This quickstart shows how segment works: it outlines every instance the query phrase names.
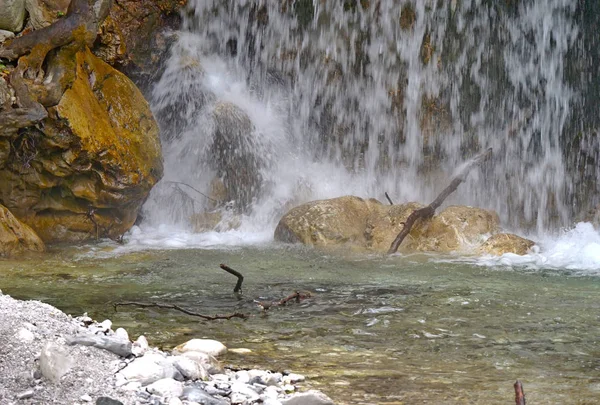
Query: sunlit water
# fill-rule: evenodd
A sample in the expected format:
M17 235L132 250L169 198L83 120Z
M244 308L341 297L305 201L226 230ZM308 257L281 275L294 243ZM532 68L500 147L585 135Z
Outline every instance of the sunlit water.
M97 319L112 318L115 327L125 327L133 337L144 333L153 344L168 348L196 336L219 339L231 347L246 347L254 352L246 356L229 354L223 362L240 367L258 366L278 370L292 370L309 376L306 386L321 389L341 404L390 404L394 403L477 404L512 403L512 382L521 378L531 404L595 404L600 396L600 268L598 235L589 224L580 224L578 228L542 246L539 252L526 257L515 257L466 259L450 255L387 256L325 251L275 244L268 239L241 243L249 234L194 234L133 230L124 246L106 242L97 245L54 249L47 255L0 262L1 289L14 297L41 299L77 316L85 311ZM173 303L206 314L247 313L250 319L206 322L173 311L122 307L115 312L111 303L126 301ZM252 300L278 300L297 290L311 291L313 298L263 313ZM244 273L243 297L239 298L232 291L236 279L218 268L222 262Z

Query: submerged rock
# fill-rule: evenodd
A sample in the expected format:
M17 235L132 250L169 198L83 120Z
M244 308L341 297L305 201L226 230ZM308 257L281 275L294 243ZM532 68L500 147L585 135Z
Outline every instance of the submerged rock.
M30 127L19 133L11 143L10 155L0 173L0 200L21 220L33 228L44 241L78 241L100 237L118 238L134 224L139 210L153 185L161 178L163 170L158 128L147 102L132 82L86 49L77 53L73 59L66 53L59 63L64 72L65 90L56 106L46 106L50 116L36 128Z
M519 255L524 255L528 253L530 248L534 247L535 242L518 236L513 234L504 233L500 233L490 237L478 250L479 253L484 254L488 254L500 256L507 253L511 253Z
M35 232L28 226L22 223L17 219L12 214L6 207L0 205L0 256L10 256L20 254L26 251L30 251L41 252L45 251L45 245Z
M351 196L337 198L306 203L289 211L280 221L275 231L275 240L291 243L301 243L321 247L342 245L383 252L387 251L395 238L402 229L406 220L411 213L424 206L417 203L410 203L398 205L385 205L374 199L366 200ZM401 246L400 251L447 252L457 251L464 252L471 252L497 230L499 220L497 214L483 209L463 206L450 206L429 220L418 220Z
M211 356L217 357L227 352L227 347L220 342L215 340L207 339L192 339L182 344L177 346L173 351L175 353L198 352L207 354Z

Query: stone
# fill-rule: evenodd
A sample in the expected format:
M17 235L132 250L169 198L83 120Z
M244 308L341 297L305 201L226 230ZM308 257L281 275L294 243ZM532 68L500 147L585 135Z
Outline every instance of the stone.
M253 402L258 400L260 397L258 393L244 382L234 382L231 387L232 395L232 399L234 394L239 394L245 399L238 403L242 403L245 401ZM233 404L233 398L232 401Z
M0 204L0 256L9 256L18 255L28 251L41 252L45 252L45 245L35 232L27 225L21 222L4 206Z
M334 405L334 403L331 399L321 392L315 390L311 390L303 393L298 393L293 395L289 398L285 399L281 401L282 405Z
M170 399L169 400L168 405L183 405L183 403L179 398L175 397L174 397Z
M109 397L99 397L96 401L96 405L125 405L120 401L116 400Z
M117 337L97 335L91 335L68 336L66 337L66 341L69 345L73 345L77 344L87 346L91 346L109 351L122 357L126 357L132 354L132 344L127 340L123 340Z
M292 243L300 243L319 247L345 245L349 244L361 246L366 245L365 232L368 217L382 208L382 204L376 200L366 200L353 196L345 196L333 199L313 201L294 208L284 215L277 225L274 236L277 241Z
M534 246L535 242L513 234L503 233L499 233L492 236L488 239L478 248L477 252L480 254L487 254L499 256L508 253L519 255L524 255L528 253L530 248Z
M92 398L89 394L85 394L80 397L80 399L81 401L86 402L92 402Z
M157 395L161 397L180 397L183 393L183 385L182 383L171 378L165 378L156 381L145 388L149 393Z
M5 30L0 29L0 44L6 41L7 40L15 37L15 35L13 32ZM3 100L2 102L0 98L0 104L3 104Z
M34 30L37 30L48 26L66 15L70 0L25 0L25 8L29 14L29 20Z
M17 394L16 397L18 399L29 399L33 397L34 395L34 390L32 390L30 389Z
M147 352L143 357L137 358L129 364L129 365L118 373L123 376L129 381L136 381L145 386L161 379L167 378L171 378L175 379L180 374L172 363L163 356L157 353Z
M34 341L35 339L35 335L30 331L25 328L20 328L17 333L17 336L19 340L23 342L30 343Z
M207 339L192 339L182 344L177 346L173 351L175 353L198 352L205 353L217 357L227 352L227 347L220 342L215 340Z
M132 352L136 357L140 357L141 356L149 349L149 345L147 340L144 335L140 335L133 344L132 347Z
M217 374L222 372L223 368L219 361L215 357L208 354L202 352L190 351L182 354L182 356L191 359L208 371L209 374Z
M0 0L0 29L10 31L15 33L22 30L25 17L25 0Z
M234 348L232 349L228 349L228 353L232 353L242 355L249 354L253 353L251 349L243 348Z
M127 331L123 328L117 328L117 330L115 330L115 336L119 339L125 341L129 341L129 336Z
M50 117L38 128L30 127L23 130L21 146L35 145L37 153L27 155L26 151L15 150L16 157L9 160L0 171L0 199L15 216L34 229L44 242L71 242L105 237L117 238L132 227L140 209L150 190L162 176L163 169L158 127L147 102L141 93L128 78L95 56L87 49L73 54L62 48L48 64L52 66L57 65L64 71L64 92L59 93L56 102L46 106Z
M397 204L390 206L381 206L378 210L374 210L372 214L368 216L365 231L366 247L372 250L382 252L387 252L392 242L404 227L404 223L413 211L423 208L423 205L412 201L411 203ZM402 252L411 252L415 250L416 246L416 242L420 237L423 231L423 225L422 221L417 221L412 228L410 232L401 245L399 251Z
M229 402L215 398L202 389L195 387L184 387L182 396L181 397L182 399L187 401L194 402L205 405L227 405Z
M72 368L72 361L66 349L58 344L49 342L42 349L39 361L40 369L43 375L49 380L55 383L59 382L61 377L67 373Z
M113 66L118 63L124 60L127 50L124 35L118 23L113 17L109 15L100 26L98 36L93 50L94 54L106 62Z
M291 373L283 377L283 382L285 383L289 383L294 384L300 382L305 381L305 376L299 374Z
M209 375L202 365L188 357L180 356L174 356L169 359L176 368L186 379L195 380L207 380Z

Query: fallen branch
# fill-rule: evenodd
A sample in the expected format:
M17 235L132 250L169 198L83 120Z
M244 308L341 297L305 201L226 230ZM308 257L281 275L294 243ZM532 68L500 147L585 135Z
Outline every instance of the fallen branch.
M237 277L239 279L238 280L235 287L234 288L234 293L241 293L242 288L242 284L244 279L243 275L237 271L224 264L220 264L220 268L233 275Z
M221 203L221 201L219 201L208 196L192 186L188 184L183 182L175 181L164 180L165 184L166 183L177 185L183 185L188 187L193 190L199 194L212 201L216 203Z
M518 380L517 380L514 385L515 395L515 401L516 405L526 405L525 395L523 389L522 383Z
M468 174L474 167L479 165L492 154L492 149L490 148L467 163L456 177L454 177L449 186L444 189L432 203L427 206L412 212L405 222L403 228L392 243L388 251L388 254L396 253L401 243L410 232L411 228L418 219L426 219L430 218L435 214L435 210L440 207L446 198L457 189L457 188L466 178Z
M278 301L262 301L254 300L255 303L260 306L263 311L268 311L271 307L280 306L285 306L288 302L293 300L298 303L305 299L312 297L311 292L302 292L296 291L288 296Z
M167 304L152 303L132 302L121 302L112 304L116 313L118 306L136 306L142 308L149 308L153 307L165 309L171 309L176 310L188 315L197 317L201 318L205 320L216 320L238 318L247 319L248 315L241 313L236 313L224 315L217 315L211 316L202 314L188 310L177 305Z
M386 191L385 194L385 196L388 201L391 204L389 205L394 205L394 204L389 195Z

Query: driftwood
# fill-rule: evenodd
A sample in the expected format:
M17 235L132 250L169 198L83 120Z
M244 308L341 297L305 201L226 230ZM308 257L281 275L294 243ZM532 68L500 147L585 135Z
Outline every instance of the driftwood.
M449 186L446 187L437 197L432 203L427 206L412 212L407 219L401 231L392 243L388 251L388 254L396 253L401 243L410 232L411 228L418 219L426 219L430 218L435 214L435 210L440 207L446 198L455 191L460 184L464 181L469 173L474 167L479 165L491 155L492 149L490 148L483 153L477 156L465 165L456 177L454 177Z
M205 320L216 320L238 318L247 319L248 315L241 313L236 313L224 315L217 315L211 316L202 314L188 310L177 305L167 304L153 303L131 302L120 302L112 304L116 312L118 306L136 306L142 308L149 308L153 307L165 309L171 309L176 310L188 315L201 318Z
M525 395L523 389L522 383L518 380L514 383L515 397L515 401L516 405L526 405Z
M278 301L263 301L253 300L263 311L268 311L271 307L282 306L286 305L289 301L294 301L298 303L305 299L309 298L312 296L310 292L303 292L295 291L295 292L284 298Z
M386 191L385 194L384 192L386 198L390 204L390 205L394 205L394 204L389 195Z
M234 288L234 293L241 293L242 291L242 285L244 278L242 274L235 270L224 264L220 264L220 268L233 275L237 277L238 279L235 287Z

